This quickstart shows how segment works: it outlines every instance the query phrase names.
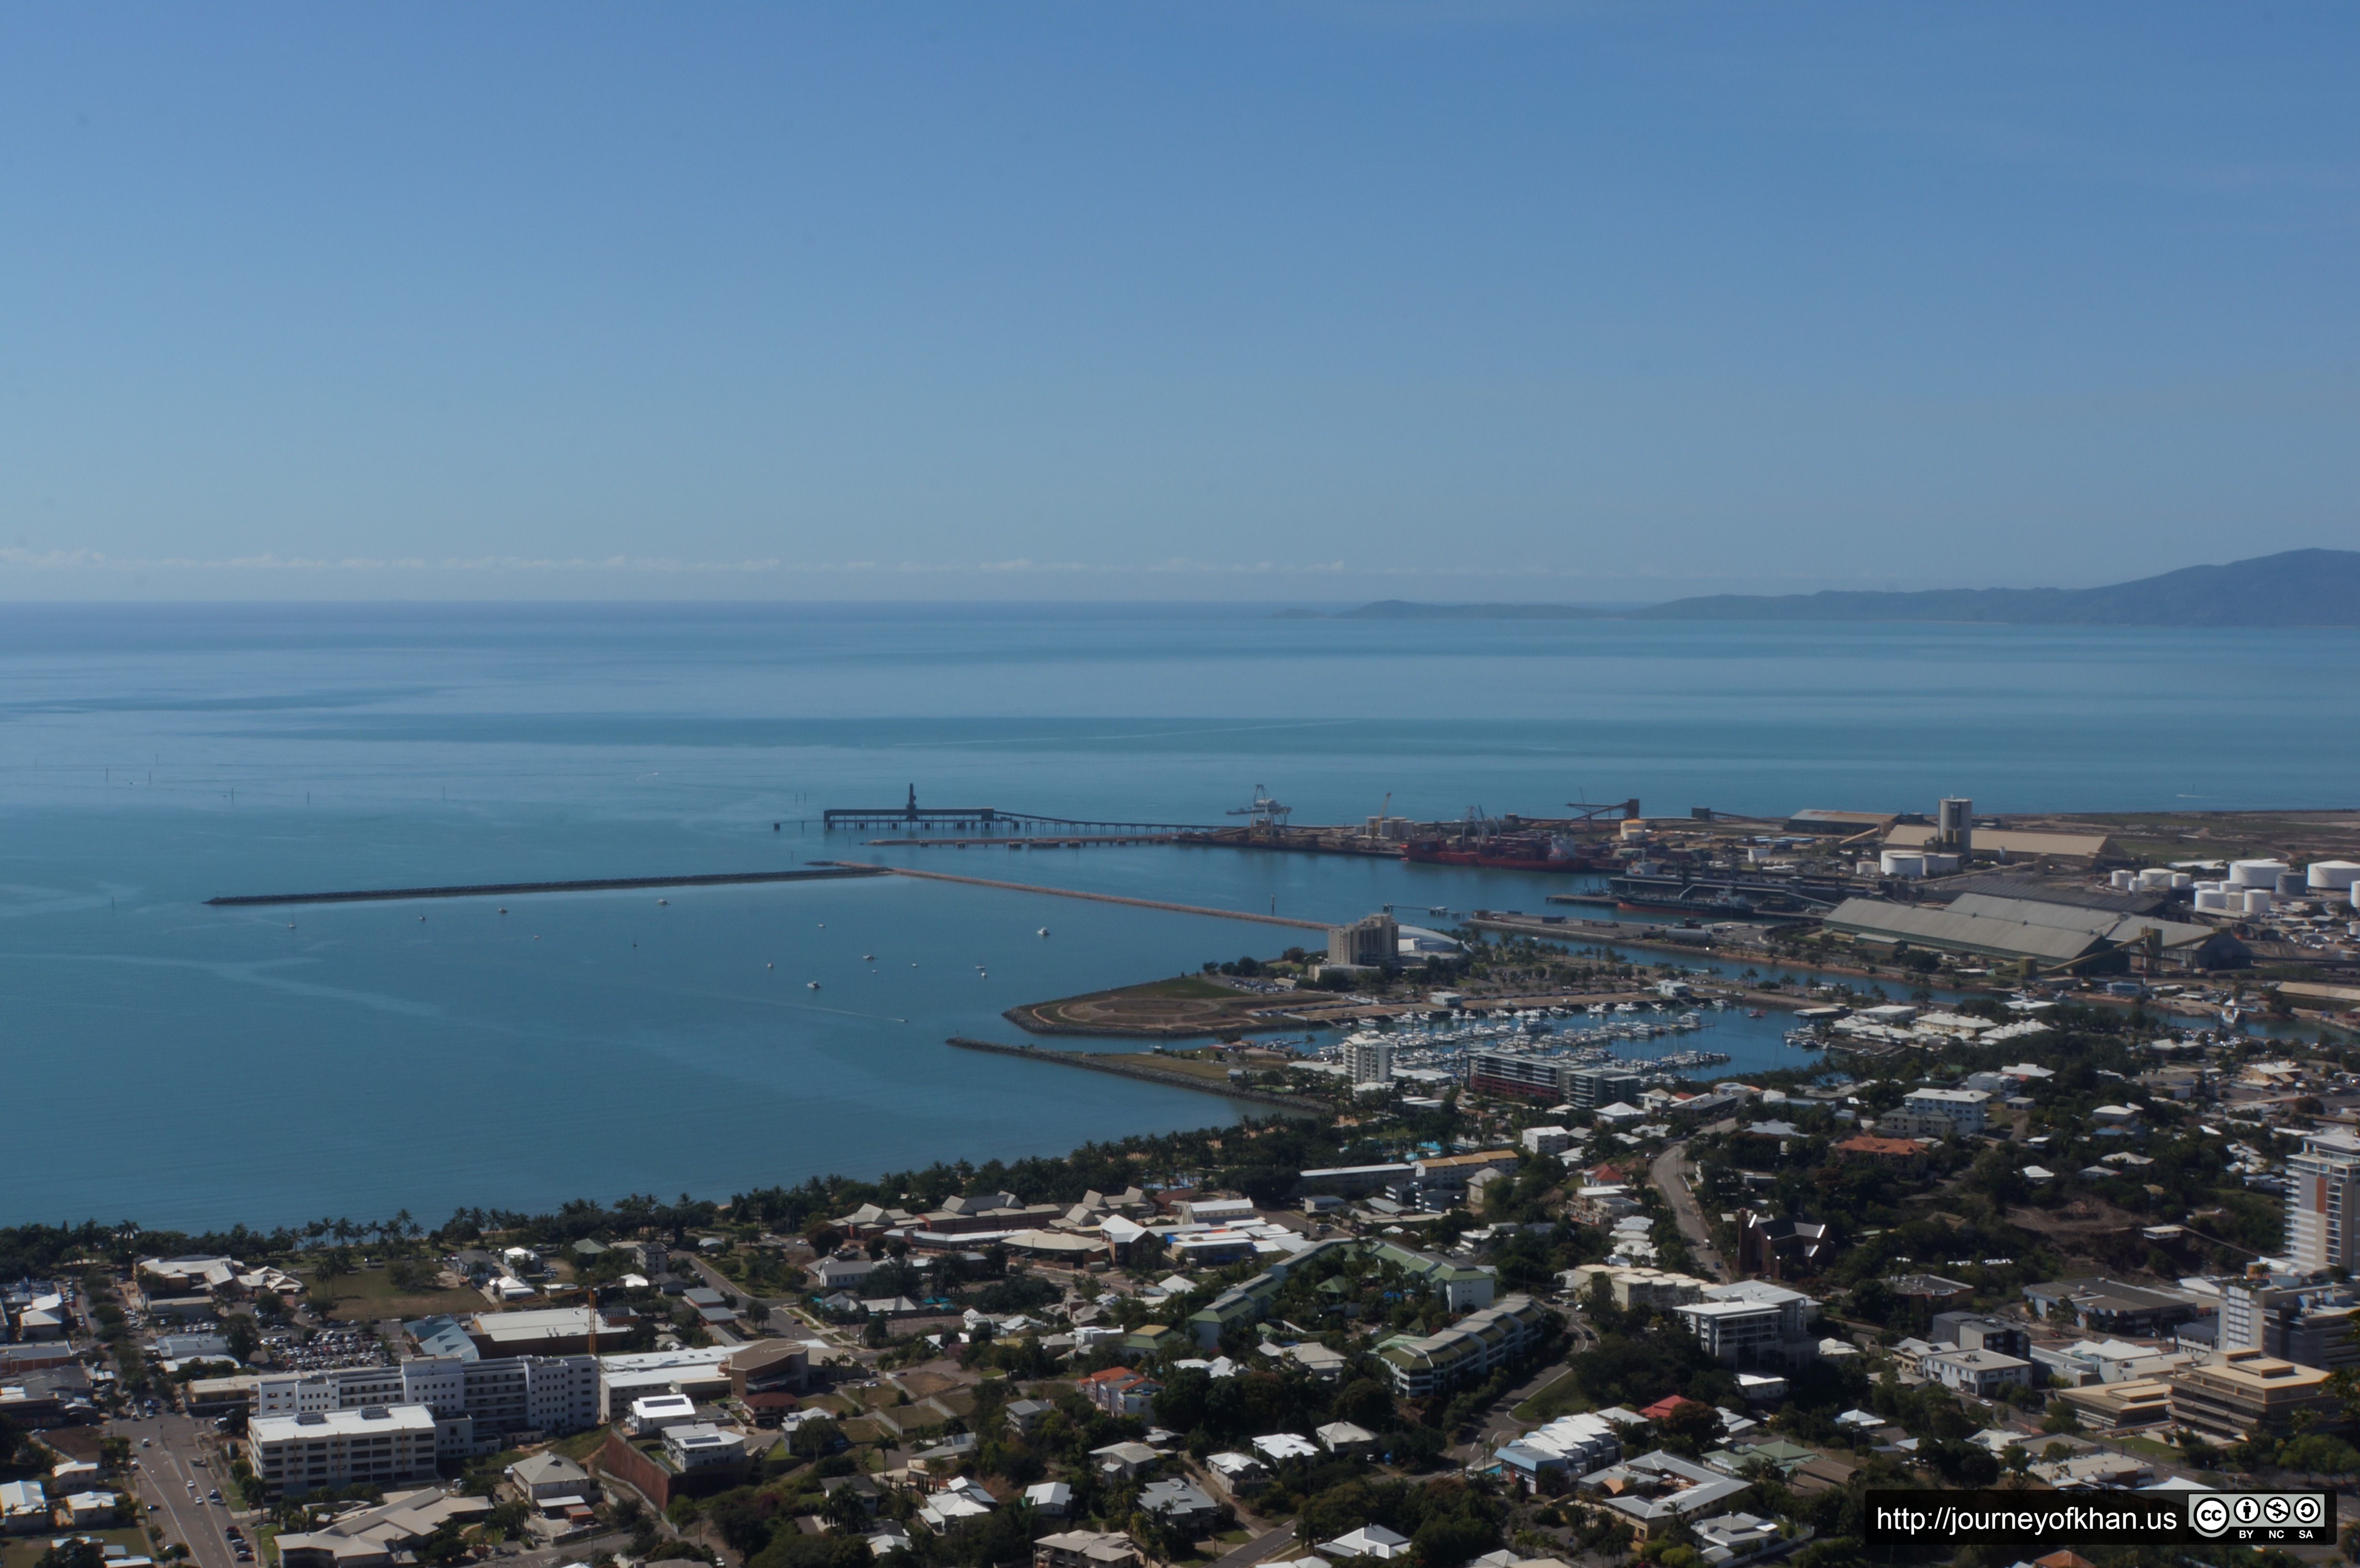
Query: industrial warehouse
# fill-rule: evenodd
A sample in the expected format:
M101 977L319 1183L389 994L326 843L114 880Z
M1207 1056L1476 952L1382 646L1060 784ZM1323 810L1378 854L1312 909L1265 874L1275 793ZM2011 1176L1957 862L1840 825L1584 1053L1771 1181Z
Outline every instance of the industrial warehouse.
M2030 962L2045 967L2076 967L2124 949L2136 949L2150 964L2193 970L2234 966L2249 957L2245 945L2227 931L2159 917L2026 898L1966 893L1943 905L1898 903L1870 898L1849 898L1824 919L1824 929L1862 942L1912 946L2008 962Z

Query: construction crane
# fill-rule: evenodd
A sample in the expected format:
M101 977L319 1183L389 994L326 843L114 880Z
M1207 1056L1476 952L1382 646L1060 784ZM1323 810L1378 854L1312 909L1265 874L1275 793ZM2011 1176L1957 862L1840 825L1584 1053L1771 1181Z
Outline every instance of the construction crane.
M1254 797L1249 807L1230 809L1226 815L1249 817L1249 833L1255 837L1274 837L1287 823L1292 809L1271 797L1262 784L1254 786Z

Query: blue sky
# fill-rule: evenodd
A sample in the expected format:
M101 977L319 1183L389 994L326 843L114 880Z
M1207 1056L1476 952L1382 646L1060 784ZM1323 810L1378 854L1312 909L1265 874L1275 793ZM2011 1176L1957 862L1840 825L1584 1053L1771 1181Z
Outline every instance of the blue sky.
M2095 583L2305 545L2357 546L2360 16L2346 7L1371 4L10 7L0 31L0 597L604 596L1654 600L1689 592Z

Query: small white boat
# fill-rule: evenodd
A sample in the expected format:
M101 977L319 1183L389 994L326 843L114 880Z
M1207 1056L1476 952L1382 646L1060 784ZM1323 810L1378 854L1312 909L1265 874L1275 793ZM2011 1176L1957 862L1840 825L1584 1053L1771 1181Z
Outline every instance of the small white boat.
M660 898L655 901L661 906L668 906L669 902L668 898Z
M820 985L817 981L807 982L807 988L816 991L821 988Z
M874 962L876 956L872 953L863 953L863 961L870 962Z
M506 915L508 911L506 907L499 907L497 911L499 915Z
M774 970L775 966L774 963L766 963L765 966L766 970Z
M1036 934L1041 937L1045 938L1051 935L1050 928L1044 927L1039 928Z

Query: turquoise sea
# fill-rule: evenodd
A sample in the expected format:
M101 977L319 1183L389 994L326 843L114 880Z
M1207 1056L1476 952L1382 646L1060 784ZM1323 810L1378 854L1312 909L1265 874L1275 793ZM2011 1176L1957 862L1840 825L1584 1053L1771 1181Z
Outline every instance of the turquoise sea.
M215 893L772 868L843 855L1318 920L1348 920L1384 903L1538 909L1555 879L1355 860L1165 847L1051 852L868 850L815 827L823 807L920 800L1074 816L1218 822L1263 784L1307 822L1552 809L1564 800L1640 798L1649 811L1920 809L1959 792L1986 810L2350 805L2360 762L2360 639L2353 633L1946 626L1309 621L1184 606L332 605L13 606L0 612L0 1074L10 1113L0 1146L0 1222L96 1218L181 1227L412 1213L432 1223L460 1203L526 1208L639 1191L712 1196L811 1175L1058 1152L1087 1139L1230 1118L1228 1102L947 1049L952 1032L1016 1039L1002 1007L1285 946L1273 927L907 880L513 898L285 909L210 909ZM1736 1070L1792 1060L1770 1026L1716 1030Z

